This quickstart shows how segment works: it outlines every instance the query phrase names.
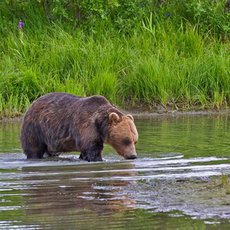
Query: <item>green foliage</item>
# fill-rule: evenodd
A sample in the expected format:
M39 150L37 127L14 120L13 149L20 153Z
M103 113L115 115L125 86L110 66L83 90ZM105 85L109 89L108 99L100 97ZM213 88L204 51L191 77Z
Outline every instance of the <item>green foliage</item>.
M98 1L88 0L70 0L66 1L56 0L49 1L45 0L22 1L2 0L0 4L2 10L0 32L0 85L1 89L0 98L0 113L16 113L24 112L29 103L41 95L49 92L56 91L68 92L83 96L95 94L102 94L112 101L121 105L127 104L151 106L157 104L165 106L172 104L176 107L189 109L194 106L201 108L220 108L229 106L230 100L230 76L229 33L227 20L230 16L224 10L224 1L215 1L209 6L207 1L163 1L145 0L124 1L118 0L102 0ZM22 30L17 29L18 18L22 18L25 25ZM7 10L10 5L12 11Z
M230 19L230 14L226 13L224 7L224 3L227 1L218 1L202 0L196 1L190 0L185 2L185 12L184 14L186 18L190 20L194 23L196 23L204 30L211 30L216 33L229 34L230 32L230 27L229 23Z
M229 26L230 15L225 9L225 4L226 0L213 1L207 0L170 1L152 0L96 0L65 0L33 0L29 1L19 0L2 0L0 4L2 11L2 16L4 27L6 26L5 20L14 22L20 18L26 19L28 27L40 28L49 23L65 23L65 27L74 28L81 27L90 32L97 33L100 26L104 27L107 26L122 32L128 33L133 32L133 29L138 27L145 18L152 13L155 25L160 21L172 20L175 24L180 23L181 20L185 20L197 26L204 31L211 31L218 35L225 35L230 33L230 24ZM9 6L11 10L8 10Z

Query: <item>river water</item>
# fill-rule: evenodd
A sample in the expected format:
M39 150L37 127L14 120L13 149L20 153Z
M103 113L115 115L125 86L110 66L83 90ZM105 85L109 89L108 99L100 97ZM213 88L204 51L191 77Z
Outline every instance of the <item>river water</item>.
M230 116L224 115L220 116L195 116L161 117L135 121L139 132L139 141L137 145L138 159L129 161L121 159L109 146L105 146L103 162L95 163L82 162L78 160L78 153L64 154L54 159L32 160L26 160L20 147L19 138L20 123L0 123L0 229L230 229L230 147L229 143L230 137Z

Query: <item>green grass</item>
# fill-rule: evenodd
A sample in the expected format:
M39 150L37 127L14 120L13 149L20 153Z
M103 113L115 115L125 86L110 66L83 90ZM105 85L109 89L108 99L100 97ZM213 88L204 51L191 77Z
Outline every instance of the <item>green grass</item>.
M219 109L229 107L230 97L230 69L229 40L224 42L207 34L199 33L196 27L182 21L180 26L175 26L169 21L153 24L150 17L139 27L135 28L131 35L122 35L114 30L106 28L97 34L89 34L80 29L75 31L69 31L60 25L55 24L35 29L25 29L22 34L18 33L17 29L9 31L4 35L0 36L0 47L1 51L0 56L0 116L9 116L23 113L30 103L39 96L49 92L57 91L72 93L83 96L98 94L104 95L113 102L123 107L136 107L140 105L144 105L150 108L156 104L167 106L173 105L180 109L189 109L196 108L201 109L212 108Z
M221 179L221 184L224 189L225 189L225 193L228 194L230 194L230 183L229 178L227 174L222 174Z

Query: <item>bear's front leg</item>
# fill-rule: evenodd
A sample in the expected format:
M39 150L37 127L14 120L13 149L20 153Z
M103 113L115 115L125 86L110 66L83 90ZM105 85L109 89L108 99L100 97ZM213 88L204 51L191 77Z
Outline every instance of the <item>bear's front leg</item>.
M102 161L101 151L95 150L85 150L87 151L82 151L79 157L79 159L84 160L89 162Z
M85 152L81 152L80 157L78 157L82 160L90 162L91 161L102 161L101 153L89 151Z

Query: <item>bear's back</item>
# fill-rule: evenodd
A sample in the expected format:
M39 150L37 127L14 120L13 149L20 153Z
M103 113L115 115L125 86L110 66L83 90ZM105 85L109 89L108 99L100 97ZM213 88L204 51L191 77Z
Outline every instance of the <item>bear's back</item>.
M79 97L71 94L65 93L53 92L55 93L49 93L45 95L40 97L34 101L26 113L25 117L29 116L33 116L33 120L37 118L39 119L43 116L55 116L61 119L65 119L66 116L71 117L74 113L78 114L84 113L89 115L97 111L101 107L108 106L112 106L106 98L102 96Z

